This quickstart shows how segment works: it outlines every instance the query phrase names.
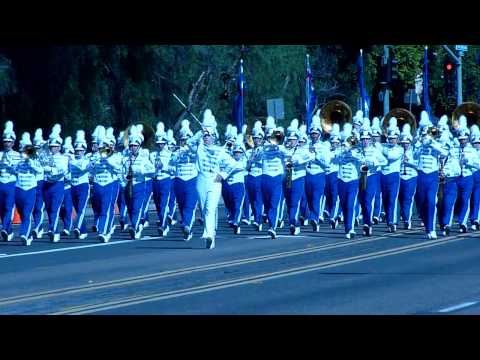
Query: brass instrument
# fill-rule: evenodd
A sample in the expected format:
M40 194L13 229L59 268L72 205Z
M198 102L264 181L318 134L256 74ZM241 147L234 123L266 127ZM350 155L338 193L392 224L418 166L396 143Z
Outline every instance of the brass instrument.
M247 149L253 149L255 146L254 142L253 137L251 134L247 134L245 137L245 144Z
M439 138L441 134L438 128L434 126L432 126L427 129L427 135L435 139Z
M107 158L113 155L114 151L111 147L107 146L106 147L100 148L99 151L98 151L101 158Z
M275 145L279 145L284 142L285 134L279 130L274 130L272 134L272 135L269 136L269 140L271 144Z
M464 115L467 120L467 125L469 129L473 124L480 126L480 104L472 102L466 102L459 105L454 111L452 115L451 122L451 126L454 130L458 129L459 125L459 120L460 116Z
M24 159L36 159L37 157L37 152L36 148L32 145L27 145L23 147L22 151L22 155Z
M405 109L400 108L393 109L385 115L382 126L383 130L384 136L387 136L387 131L389 123L390 118L395 117L397 120L397 125L399 129L403 128L404 124L408 123L410 126L412 136L415 136L417 127L417 122L415 116L409 111Z
M320 113L322 132L324 134L330 134L334 123L337 123L342 130L344 123L352 123L352 111L350 107L345 103L339 100L333 100L326 103L321 109Z
M346 147L351 148L357 147L359 145L359 141L357 137L354 135L352 135L348 137L342 145L342 146Z

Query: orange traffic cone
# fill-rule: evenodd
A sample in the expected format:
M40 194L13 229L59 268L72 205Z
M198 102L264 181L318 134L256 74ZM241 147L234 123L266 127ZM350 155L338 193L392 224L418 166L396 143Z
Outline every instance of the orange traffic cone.
M19 224L21 223L21 219L19 214L16 208L14 210L13 224Z

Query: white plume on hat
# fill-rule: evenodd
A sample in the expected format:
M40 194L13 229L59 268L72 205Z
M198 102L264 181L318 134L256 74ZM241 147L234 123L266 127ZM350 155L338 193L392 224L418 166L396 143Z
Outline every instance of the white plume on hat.
M231 124L227 124L226 129L224 135L227 140L229 138L232 127L232 125Z
M289 127L288 126L287 130L289 137L292 136L296 137L298 136L298 132L299 122L296 118L292 120Z
M116 141L114 134L114 130L113 127L109 127L106 131L106 135L105 137L107 142L111 145L115 145Z
M362 110L358 110L355 115L353 119L353 123L358 124L359 124L363 123L364 115Z
M242 133L244 137L247 131L248 127L248 126L249 125L245 124L242 126Z
M167 132L167 140L168 144L172 144L176 145L176 140L175 142L173 131L172 129L168 129Z
M402 142L406 142L404 141L407 140L411 142L413 139L413 137L411 133L411 128L410 124L406 123L405 123L402 128L401 136Z
M118 138L117 136L117 141L118 143L122 143L125 133L126 132L122 131L119 134Z
M252 130L252 136L255 137L259 137L263 138L265 134L264 133L262 129L262 125L261 121L256 121Z
M312 117L312 121L310 127L310 132L315 131L321 131L321 120L319 114L318 116L319 112L318 110L317 114Z
M37 128L35 132L33 142L34 144L40 146L44 144L45 144L45 140L43 138L43 131L41 128Z
M7 139L12 141L16 140L16 135L14 131L14 129L13 122L9 120L5 124L5 128L3 134L3 139L6 140L8 140Z
M475 142L480 142L480 128L475 124L471 126L470 131L470 140L472 143Z
M63 140L60 136L61 130L61 125L59 124L55 124L52 129L51 133L49 137L49 144L52 145L52 144L60 146L63 142Z
M217 124L214 116L211 110L209 109L204 110L202 126L203 126L204 130L208 131L211 135L216 135L216 130Z
M31 139L30 137L30 133L26 132L25 131L22 135L20 142L20 147L23 147L27 145L32 145Z
M231 125L230 132L227 137L229 139L234 139L236 138L238 134L238 130L236 126L232 126Z
M398 136L400 132L398 126L397 127L398 122L396 117L392 117L389 119L389 123L387 131L388 131L388 136L394 137Z
M97 143L98 141L98 132L101 125L97 125L99 126L96 126L92 134L92 142Z
M267 134L267 135L276 128L276 125L274 117L270 116L268 116L266 120L265 131Z
M341 136L343 140L345 140L352 135L352 130L353 128L351 123L345 123L343 127L343 130Z
M179 131L180 137L182 139L184 139L193 136L193 132L191 130L189 126L190 124L189 120L184 119L181 123L181 127ZM167 132L167 140L168 138L168 130ZM173 136L173 132L172 130L172 134Z
M72 154L74 150L73 147L72 142L72 138L73 137L69 136L65 138L65 141L63 146L63 150L66 154L66 152L71 152Z
M233 152L238 151L244 152L245 151L244 138L243 134L238 134L235 140L233 148Z
M370 120L371 119L365 118L363 120L362 126L362 130L369 131L370 131L371 127Z
M299 130L298 130L300 138L303 139L307 140L308 139L307 132L307 126L304 124L302 124L299 128Z
M162 142L162 140L166 142L166 138L165 127L164 123L160 121L160 122L157 123L156 128L155 138L157 143L160 142Z
M81 148L86 149L87 147L87 145L85 139L85 131L83 130L77 130L76 135L75 142L74 144L75 148Z
M428 113L426 111L422 111L421 113L419 125L420 128L431 126L432 124L429 117Z
M467 118L463 115L462 114L459 118L459 127L460 129L465 128L467 128Z

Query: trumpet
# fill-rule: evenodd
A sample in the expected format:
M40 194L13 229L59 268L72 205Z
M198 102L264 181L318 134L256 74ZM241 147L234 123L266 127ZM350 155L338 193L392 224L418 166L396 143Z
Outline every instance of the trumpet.
M270 143L274 145L279 145L284 141L285 135L279 130L275 130L269 138Z
M440 130L436 127L432 126L427 129L427 135L430 136L435 139L439 137L441 134L440 135Z
M107 147L100 148L99 151L98 151L101 158L107 158L111 156L114 152L114 150L110 147L107 146Z
M27 145L23 148L22 152L22 156L25 160L32 159L36 159L37 157L37 152L36 148L32 145Z

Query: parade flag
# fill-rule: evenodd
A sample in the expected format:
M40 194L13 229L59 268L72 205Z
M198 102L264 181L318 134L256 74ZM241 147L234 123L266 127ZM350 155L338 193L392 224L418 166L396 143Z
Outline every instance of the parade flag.
M429 99L429 88L428 67L428 48L429 47L425 46L424 50L424 54L423 75L423 97L424 109L428 114L430 118L431 120L432 118L432 112Z
M243 69L243 59L240 60L238 79L237 77L237 93L234 104L232 117L236 127L240 133L245 122L244 117L244 93L246 85Z
M357 63L358 79L362 106L361 104L361 109L364 113L364 117L368 118L369 116L370 99L367 93L365 85L364 70L363 51L364 50L360 49L360 55L359 55Z
M306 58L306 114L305 123L307 127L307 132L309 132L314 109L315 109L316 101L315 89L313 85L313 77L310 65L309 56L307 53Z

